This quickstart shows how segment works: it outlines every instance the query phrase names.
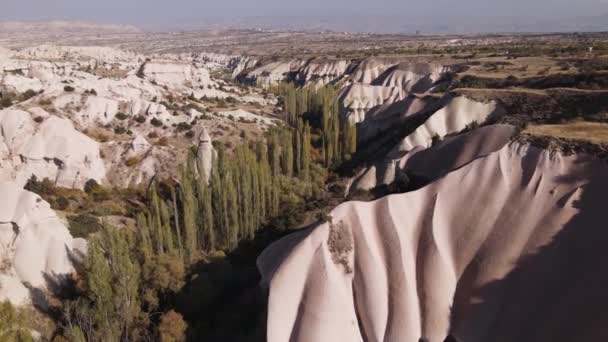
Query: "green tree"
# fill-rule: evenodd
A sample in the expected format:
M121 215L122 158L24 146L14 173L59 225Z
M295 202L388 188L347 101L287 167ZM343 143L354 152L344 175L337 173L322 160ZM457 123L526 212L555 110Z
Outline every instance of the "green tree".
M207 178L203 167L199 166L198 170L202 170L197 181L197 186L199 206L199 244L200 248L209 251L213 250L215 248L216 240L213 214L212 197L211 190L207 181Z
M0 302L0 341L7 341L26 342L33 341L30 331L25 325L27 318L24 313L16 309L7 301L3 302Z
M131 256L130 246L132 241L128 233L109 227L105 227L101 234L90 241L88 253L85 263L85 276L88 287L87 294L91 304L91 312L96 328L96 338L107 341L130 340L131 329L140 313L140 308L138 295L140 279L140 270L139 265Z
M186 337L186 333L187 325L182 316L178 313L173 310L171 310L162 315L160 319L160 323L158 329L159 340L162 342L178 342L185 341Z
M292 132L288 129L284 129L281 135L282 139L281 140L281 166L284 174L288 177L292 177L293 175L294 158L293 143Z
M302 170L302 177L304 180L308 180L310 176L310 166L312 161L311 152L312 147L311 144L311 132L310 127L307 122L304 127L304 132L302 138L302 154L301 152L302 158L301 164Z
M189 158L182 171L180 180L181 184L180 188L182 197L182 219L184 227L184 245L186 254L190 262L194 261L199 247L198 236L198 201L196 197L197 185L195 179L194 180L195 172L193 162L193 158Z

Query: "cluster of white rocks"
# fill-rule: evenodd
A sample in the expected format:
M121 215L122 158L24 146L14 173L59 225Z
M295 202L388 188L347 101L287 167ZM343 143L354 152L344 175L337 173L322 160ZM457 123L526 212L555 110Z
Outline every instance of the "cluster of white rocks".
M37 195L24 190L14 183L6 182L0 182L0 247L0 301L8 300L16 305L29 304L31 292L45 289L49 283L61 283L66 275L73 271L72 258L80 258L86 251L86 242L82 239L73 239L65 225L50 207L48 203L44 201Z
M205 113L214 100L232 98L243 104L274 105L274 99L246 89L239 88L211 75L224 73L229 77L232 70L238 66L241 57L208 53L147 56L107 47L72 47L44 45L17 50L0 49L0 94L21 97L29 93L28 98L0 111L0 123L3 128L0 137L0 180L11 181L22 184L32 175L53 180L57 185L81 188L89 178L102 182L109 179L120 180L119 187L145 181L158 172L164 158L171 154L145 140L149 134L157 135L178 125L191 126L196 138L200 135L203 123L196 120L210 113ZM274 122L263 116L239 109L218 112L213 117L213 122L205 122L212 128L219 122L230 121L229 117L256 122L261 130ZM95 141L92 132L119 126L129 131L132 144L112 141ZM129 170L124 170L124 158L134 157L130 145L140 145L137 156L141 161ZM119 176L106 177L108 172L118 171ZM101 158L104 149L111 152L107 158Z
M208 178L215 153L210 132L222 134L224 125L236 125L238 119L261 131L276 123L272 119L240 108L263 105L273 106L276 100L255 90L237 86L225 80L240 63L241 57L216 54L143 55L106 47L73 47L42 45L17 51L0 48L0 196L0 301L8 300L17 305L31 303L32 291L45 291L50 283L62 281L73 269L71 258L81 256L86 250L86 241L72 238L64 222L41 197L23 189L29 178L48 179L60 187L82 189L87 181L92 179L102 184L120 187L145 183L158 174L164 175L181 164L190 146L194 145L203 170ZM234 109L209 110L216 102L230 99ZM170 136L176 140L176 146L152 142L163 136ZM185 127L191 134L177 136L177 127ZM126 133L116 133L118 128Z

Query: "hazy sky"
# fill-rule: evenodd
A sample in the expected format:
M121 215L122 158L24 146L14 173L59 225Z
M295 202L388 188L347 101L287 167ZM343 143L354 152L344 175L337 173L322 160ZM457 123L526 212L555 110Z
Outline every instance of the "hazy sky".
M371 15L380 16L384 15L399 16L432 22L439 22L446 18L456 18L463 20L486 17L521 18L548 20L577 17L608 15L608 0L297 0L103 0L0 0L0 20L25 20L78 19L90 21L134 24L149 28L176 27L183 23L191 23L219 17L235 19L254 16L270 17L291 15L308 17L331 16L339 16L343 17Z

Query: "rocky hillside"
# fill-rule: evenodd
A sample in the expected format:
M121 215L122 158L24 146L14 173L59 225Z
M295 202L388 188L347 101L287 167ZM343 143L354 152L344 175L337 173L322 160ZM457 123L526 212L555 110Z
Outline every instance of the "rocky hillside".
M322 53L324 47L302 48L303 54L269 51L247 54L192 52L209 46L256 45L285 46L284 41L308 40L306 33L230 32L223 43L217 33L161 35L167 44L151 44L153 37L121 27L105 27L115 37L141 37L131 48L119 49L106 34L98 36L105 46L9 45L16 48L0 48L0 193L7 195L0 199L0 299L43 315L47 323L28 326L44 339L107 341L131 340L288 341L599 341L607 338L600 319L608 277L601 264L606 236L600 227L608 150L606 58L576 46L572 55L556 56L528 47L538 55L521 57L529 43L515 45L513 54L495 50L510 46L485 38L474 43L437 37L428 48L362 47L343 52L335 35L337 53ZM29 41L37 41L39 28L32 27ZM87 35L102 28L82 26ZM378 35L378 43L399 40ZM168 48L186 53L160 53Z
M234 57L212 54L190 56L180 55L145 56L109 48L87 47L72 48L46 45L14 51L4 49L0 54L0 87L3 109L0 113L2 132L0 143L0 174L3 180L16 182L22 185L33 174L40 179L49 178L59 186L82 188L86 180L93 179L101 183L123 187L142 183L159 173L167 177L176 171L173 166L184 160L186 148L197 141L205 128L213 139L234 142L243 131L254 136L273 124L273 119L264 114L272 111L275 100L254 90L238 86L222 78L230 73Z

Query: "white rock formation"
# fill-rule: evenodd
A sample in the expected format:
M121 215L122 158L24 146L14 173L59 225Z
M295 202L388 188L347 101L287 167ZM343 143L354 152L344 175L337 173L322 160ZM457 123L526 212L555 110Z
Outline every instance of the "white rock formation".
M88 96L82 109L75 114L74 120L80 125L84 127L88 127L94 123L105 125L111 122L118 112L119 104L116 100L98 96Z
M403 100L408 94L403 88L397 87L376 86L364 84L354 84L345 88L340 96L340 100L347 112L345 114L351 122L356 123L362 122L366 119L366 115L370 110L388 103L388 104Z
M258 60L254 58L248 57L243 57L238 60L238 62L233 62L233 65L230 65L233 71L232 74L232 78L236 78L241 75L244 71L254 68L258 64Z
M422 338L432 342L442 342L449 333L458 341L476 342L539 341L602 341L608 338L602 322L592 319L608 305L605 288L608 283L608 271L604 265L608 232L602 225L608 218L603 199L608 191L608 168L603 162L584 155L567 156L516 143L512 143L451 173L418 191L388 196L373 202L348 202L331 211L332 225L326 223L290 235L269 247L257 261L265 283L269 288L267 338L268 342L289 341L307 342L340 341L417 341Z
M279 61L273 62L257 67L246 74L246 78L255 82L257 82L262 86L268 86L286 80L289 73L296 71L306 63L306 60L299 60Z
M14 183L0 182L0 249L0 301L8 300L17 305L26 304L30 299L30 292L27 287L37 288L44 290L47 285L47 279L60 282L66 274L74 270L69 256L70 252L83 254L85 243L82 239L73 239L64 224L51 209L49 204L33 193L23 190Z
M413 92L422 93L428 91L438 81L447 75L453 72L453 68L449 66L434 63L422 62L413 62L409 63L401 63L388 70L380 77L374 81L374 84L380 83L384 86L395 87L400 87L404 89L408 92Z
M323 86L332 82L344 76L350 66L349 62L345 60L323 61L312 60L301 69L296 76L295 80L300 83L317 87Z
M0 80L0 91L11 93L15 93L20 94L25 92L28 90L32 90L38 92L43 89L42 83L39 79L24 77L26 76L14 75L9 73L3 76Z
M370 190L382 185L390 185L401 175L413 176L423 180L433 181L447 173L498 150L509 143L515 132L515 127L508 125L499 124L482 127L469 132L448 138L434 146L428 149L420 146L406 153L396 150L391 151L386 157L361 171L349 181L348 191L363 190ZM473 149L469 146L479 146Z
M212 85L216 83L211 81L209 73L206 69L193 67L191 64L180 64L173 62L162 63L154 62L153 63L147 62L143 70L145 77L160 84L175 87L182 87L188 85L191 87Z
M150 147L151 149L151 144L140 134L135 134L135 138L131 141L130 150L130 152L134 155L140 155L144 154L149 151Z
M212 141L210 136L204 127L201 133L199 139L197 154L198 165L202 166L203 171L208 183L210 177L214 158L215 158L216 152L212 144Z
M35 123L28 112L14 109L6 109L0 112L0 181L13 181L22 186L27 182L31 175L36 175L38 179L49 178L58 185L71 188L82 188L88 179L95 179L100 183L105 176L105 167L99 152L99 144L85 135L75 130L71 121L54 116L47 117L41 124Z
M484 103L472 100L463 96L459 96L448 100L446 105L438 111L433 114L427 121L402 141L399 147L399 151L409 151L418 146L425 148L432 146L433 137L437 137L442 138L449 134L456 133L464 129L469 125L475 122L480 124L486 121L492 115L498 115L500 110L495 102Z

